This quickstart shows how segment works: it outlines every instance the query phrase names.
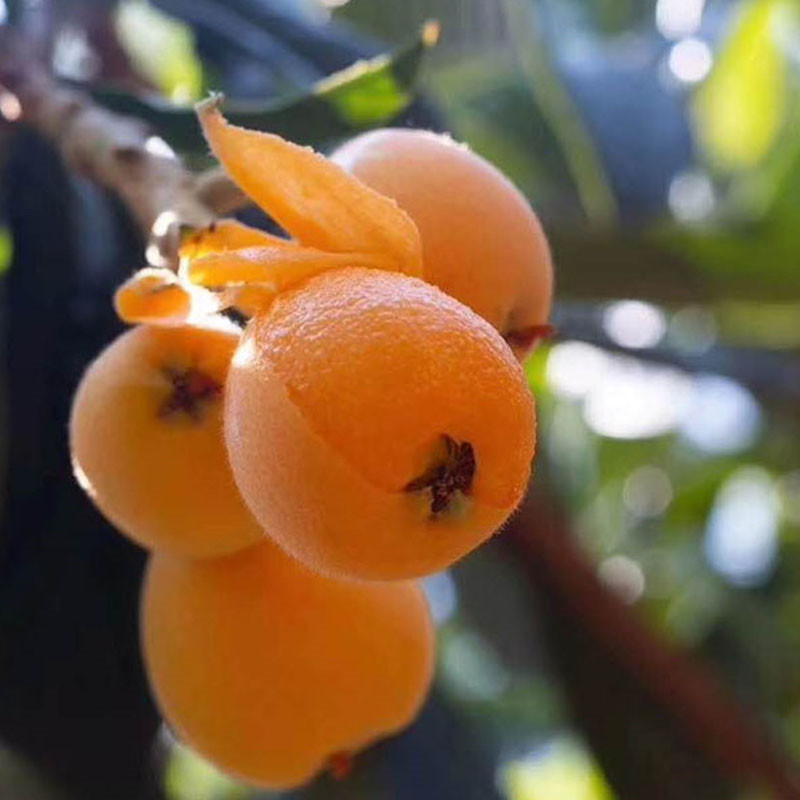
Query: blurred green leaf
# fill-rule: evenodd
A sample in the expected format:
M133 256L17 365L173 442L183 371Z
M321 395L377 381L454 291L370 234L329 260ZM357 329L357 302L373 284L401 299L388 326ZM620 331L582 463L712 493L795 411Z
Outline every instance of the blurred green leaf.
M800 137L795 134L800 127L800 93L796 93L793 99L793 106L785 127L785 134L778 143L774 151L757 174L751 176L751 194L760 205L755 208L764 217L776 220L783 219L794 220L800 211ZM798 23L800 26L800 6L798 12Z
M253 795L250 790L222 774L212 765L189 749L176 743L171 750L165 774L165 788L169 800L243 800Z
M195 51L194 38L190 28L179 20L167 15L144 0L126 0L119 5L116 14L116 28L119 39L138 71L159 89L170 101L187 102L198 99L202 91L203 71L202 65Z
M6 228L0 226L0 274L4 273L10 266L13 253L13 246L10 231Z
M401 112L411 100L411 91L400 83L392 70L379 68L389 64L390 59L384 55L369 62L358 62L351 67L320 81L317 85L317 93L326 97L327 101L345 123L356 127L374 125L391 118Z
M22 753L10 749L5 745L0 745L0 795L17 800L65 800L63 793L50 783Z
M510 673L493 647L477 633L454 623L440 635L438 656L439 664L439 678L446 690L459 700L465 702L487 700L499 697L507 690L511 682Z
M722 171L734 171L754 166L766 155L774 143L785 118L788 65L776 39L777 18L786 5L785 0L750 0L745 6L729 38L717 56L716 65L709 78L695 95L692 108L698 139L712 164Z
M545 118L568 168L587 219L592 225L601 228L610 226L617 218L617 203L604 165L590 132L586 129L570 94L562 83L548 53L548 44L539 16L538 4L522 0L504 0L503 5L507 17L511 42L517 59L519 72L525 79L528 91Z
M794 219L781 220L768 220L764 224L704 230L674 229L665 233L662 241L690 259L698 278L706 283L708 296L723 300L732 298L781 302L800 295L800 272L797 268L797 254L800 247L800 228Z
M317 144L351 135L359 130L388 122L410 103L424 53L438 41L438 25L432 22L425 25L415 41L389 56L383 55L354 65L319 82L310 94L300 94L262 104L227 102L224 109L226 116L232 123L254 129L266 130L298 142ZM102 89L93 94L100 103L117 112L136 116L150 123L169 144L178 150L193 152L205 152L206 148L193 108L173 105L160 98L135 97L127 93Z
M563 220L583 217L581 201L556 137L542 111L537 105L526 83L516 71L513 61L505 54L494 53L439 67L432 76L431 84L436 100L442 107L455 134L509 176L538 209L546 208L550 215Z
M570 741L562 740L555 743L538 758L511 761L502 768L501 781L509 800L612 800L613 795L604 778L585 750Z
M718 304L714 310L721 338L728 343L746 346L776 349L800 349L800 303L795 301L766 303L758 303L742 301L731 301Z

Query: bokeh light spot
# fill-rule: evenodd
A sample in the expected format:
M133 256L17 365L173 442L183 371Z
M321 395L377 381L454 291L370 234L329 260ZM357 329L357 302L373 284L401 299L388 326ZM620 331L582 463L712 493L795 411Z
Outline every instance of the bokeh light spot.
M607 306L603 316L603 326L608 336L620 346L636 349L653 347L660 342L666 330L666 323L664 315L661 310L651 304L639 301L620 301Z
M710 46L703 40L693 37L686 37L672 46L668 58L668 66L671 73L679 82L686 84L695 84L705 79L711 70L713 63L713 56Z
M641 363L633 359L617 358L611 360L603 381L587 395L584 407L584 420L597 433L608 437L622 439L643 439L667 434L681 423L691 392L691 379L683 373L671 368Z
M547 362L547 380L554 392L559 395L570 398L582 398L601 381L608 365L608 356L599 348L580 342L569 341L554 345L549 354Z
M740 586L752 586L761 584L769 577L775 565L778 549L778 524L780 503L774 482L766 471L757 467L743 467L732 474L719 490L708 521L705 543L706 557L711 567L731 583Z
M750 392L738 382L724 376L709 374L695 376L688 410L681 426L681 436L696 448L710 454L733 454L747 449L758 439L762 425L762 417L759 404Z
M676 39L689 36L697 32L701 23L704 6L704 0L658 0L656 7L656 25L660 33L668 39Z
M603 560L597 569L598 577L602 583L627 604L633 604L641 597L645 589L645 576L639 564L629 557L621 555L616 555Z
M623 501L627 509L635 516L641 518L657 517L664 512L673 498L673 489L669 476L665 470L654 466L644 465L632 471L625 481L623 488Z
M430 606L431 614L435 623L441 625L451 618L457 609L458 601L456 585L449 571L443 571L427 577L422 582L423 588L425 592Z
M668 192L668 205L673 215L678 221L686 223L694 223L704 220L713 212L716 202L714 188L709 177L701 171L689 170L677 174L671 181Z

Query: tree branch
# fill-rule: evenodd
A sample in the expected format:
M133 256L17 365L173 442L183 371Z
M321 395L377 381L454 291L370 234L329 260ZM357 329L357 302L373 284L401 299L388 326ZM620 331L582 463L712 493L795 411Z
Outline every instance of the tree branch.
M670 720L685 742L695 751L701 753L722 775L731 777L743 786L767 788L778 800L798 800L800 796L800 777L797 770L752 714L748 713L709 670L653 634L633 611L598 580L593 567L575 543L564 515L550 499L552 492L534 487L520 512L511 522L503 538L525 568L533 586L541 593L549 610L560 607L570 623L581 627L584 632L616 667L648 697L663 718Z
M27 50L25 41L16 30L0 28L0 87L16 96L21 112L18 119L36 130L53 144L69 167L116 192L127 206L148 242L147 257L150 263L160 266L176 264L180 230L181 226L202 227L208 225L219 215L226 212L242 202L227 177L217 170L198 176L187 170L176 154L141 121L116 114L96 105L86 94L58 83Z
M222 167L213 167L197 176L196 185L196 194L199 199L208 206L214 209L219 216L225 216L233 213L249 203L249 199L235 183L230 180Z

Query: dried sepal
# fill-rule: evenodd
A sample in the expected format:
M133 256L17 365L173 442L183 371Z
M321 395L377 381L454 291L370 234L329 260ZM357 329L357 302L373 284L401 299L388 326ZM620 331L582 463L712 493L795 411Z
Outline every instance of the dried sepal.
M184 273L190 282L207 287L217 287L252 282L271 287L273 291L279 292L315 275L331 269L357 266L379 268L385 264L379 257L366 254L332 253L297 245L293 247L256 247L208 255L190 262L185 268Z
M114 296L114 306L118 316L124 321L131 324L142 323L177 324L188 318L192 307L192 297L187 287L180 283L174 273L168 269L154 268L145 268L137 272L118 288Z
M291 241L249 226L234 219L219 219L207 227L195 230L187 234L182 241L179 254L182 259L193 260L210 254L251 247L287 247L293 245Z
M182 281L169 269L148 267L138 271L117 289L114 296L114 308L120 319L131 324L180 325L194 317L214 312L218 307L218 302L212 293L198 287L188 285Z
M267 310L274 300L277 294L271 286L257 283L247 283L249 284L229 285L217 293L217 298L220 308L225 312L235 311L245 319L248 319Z
M213 97L197 105L197 112L206 137L212 150L234 181L263 209L302 244L333 252L362 252L378 254L387 260L391 269L417 276L422 274L421 244L418 231L413 221L394 201L374 191L344 170L310 148L299 146L272 134L249 130L229 124L219 110L219 97Z

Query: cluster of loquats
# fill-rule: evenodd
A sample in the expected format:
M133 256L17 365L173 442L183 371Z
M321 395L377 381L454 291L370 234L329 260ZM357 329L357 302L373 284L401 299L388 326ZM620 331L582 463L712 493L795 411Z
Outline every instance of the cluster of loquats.
M141 627L145 663L158 706L177 735L223 770L251 784L271 788L299 786L325 767L410 724L424 700L433 674L434 632L424 596L415 579L451 565L498 530L523 497L534 452L535 412L519 360L546 329L553 280L548 248L537 219L517 190L493 167L449 139L418 131L382 131L355 138L328 159L278 137L229 125L212 99L197 107L211 149L232 177L292 238L278 237L225 219L184 239L179 270L144 268L118 289L114 302L120 318L134 325L91 363L76 393L69 427L75 477L103 513L125 534L152 552L143 589Z

